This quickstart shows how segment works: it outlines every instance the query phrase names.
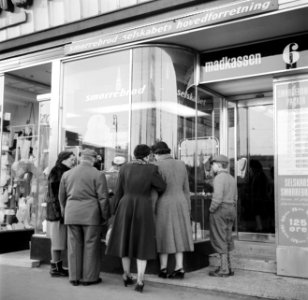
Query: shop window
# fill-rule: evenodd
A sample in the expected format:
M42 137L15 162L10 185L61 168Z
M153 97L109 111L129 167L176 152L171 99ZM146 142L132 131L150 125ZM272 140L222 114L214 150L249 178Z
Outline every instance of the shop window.
M145 47L133 50L133 89L142 89L142 93L136 93L132 94L132 121L131 150L139 143L153 144L157 140L162 140L166 142L172 150L174 155L178 158L178 147L181 140L195 136L195 118L196 114L195 105L195 99L193 86L194 74L194 54L177 48L151 47Z
M0 194L0 219L2 231L20 231L21 240L14 240L16 236L12 235L12 244L1 244L1 251L5 252L25 249L29 248L29 239L33 232L42 232L45 216L44 204L46 193L46 185L49 160L49 99L43 103L39 99L39 94L50 95L51 63L5 73L3 89L0 85L0 90L3 94L3 102L1 114L1 171Z
M126 162L128 158L129 128L129 99L130 95L129 84L129 51L124 51L118 53L91 57L76 61L64 63L63 109L62 118L62 144L63 148L75 151L77 158L83 148L92 148L99 154L99 163L96 168L107 171L111 169L113 160L117 156L121 156Z
M176 47L145 46L127 51L89 57L65 62L63 66L63 99L62 122L62 148L73 150L78 157L81 150L86 147L95 149L99 155L99 161L98 168L108 173L112 168L112 162L116 156L127 161L132 159L133 148L140 143L152 145L158 140L163 140L169 145L175 158L183 160L186 164L189 180L193 212L194 238L198 240L208 238L208 214L198 214L200 201L205 212L204 202L207 184L206 169L210 156L219 150L219 116L220 100L212 95L196 88L194 84L195 76L194 70L195 60L195 53ZM187 144L187 149L183 151Z
M13 92L9 88L10 94L7 91L7 86L5 86L3 109L1 157L1 172L0 195L0 212L1 230L14 230L31 229L35 227L35 205L37 193L36 187L37 173L38 141L37 123L38 113L38 103L35 102L35 97L32 102L15 101Z
M137 89L142 89L143 93L132 93L132 117L131 140L131 151L139 142L151 145L157 140L164 140L172 150L173 156L184 161L188 172L191 195L192 219L194 239L200 240L209 238L208 223L208 210L210 199L206 194L210 192L212 177L209 164L210 157L219 150L219 115L220 99L201 89L197 89L194 84L194 67L195 57L193 53L174 47L144 47L133 50L133 71L132 88Z

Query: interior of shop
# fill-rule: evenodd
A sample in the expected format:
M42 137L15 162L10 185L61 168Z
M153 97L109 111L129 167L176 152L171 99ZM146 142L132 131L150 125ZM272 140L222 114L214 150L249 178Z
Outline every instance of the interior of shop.
M46 185L43 181L46 181L43 168L48 166L48 150L49 120L49 113L43 100L47 100L43 98L51 92L51 63L22 69L5 73L4 80L4 96L2 116L1 166L0 203L0 214L1 232L6 231L11 231L34 230L38 221L36 217L37 210L39 218L43 211L42 202L45 195Z

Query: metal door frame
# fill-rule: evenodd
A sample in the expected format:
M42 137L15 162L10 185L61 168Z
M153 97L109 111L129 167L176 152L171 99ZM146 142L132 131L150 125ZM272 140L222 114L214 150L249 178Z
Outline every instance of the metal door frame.
M238 169L237 163L238 157L238 137L239 139L238 132L238 108L248 108L258 106L270 105L274 105L273 97L255 98L250 98L246 97L249 99L243 99L235 101L233 100L231 101L227 99L225 101L224 109L227 110L230 108L234 108L234 124L235 128L234 133L234 139L235 143L234 148L234 173L235 171L234 177L237 185L238 181L237 179ZM242 232L238 231L238 212L236 216L235 232L238 239L244 241L256 241L274 243L276 242L275 234L267 233L258 233ZM247 133L247 155L249 152L249 136ZM226 140L228 152L229 152L229 145L228 143L229 139L229 135L224 139ZM225 122L226 131L228 134L228 117ZM247 110L247 127L249 123L249 113ZM275 160L275 153L272 154ZM274 120L274 114L273 117Z

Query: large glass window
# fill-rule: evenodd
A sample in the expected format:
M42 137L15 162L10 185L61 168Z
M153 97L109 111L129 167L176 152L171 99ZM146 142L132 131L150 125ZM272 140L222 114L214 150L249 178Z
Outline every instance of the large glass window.
M131 92L129 86L129 50L112 54L91 57L76 61L64 63L63 109L62 136L62 143L65 149L74 150L78 158L81 149L86 148L91 148L96 150L102 160L98 167L101 170L107 170L111 168L113 160L115 156L123 156L126 160L128 155L129 101Z
M89 147L95 149L102 158L101 170L108 171L115 156L122 156L128 161L132 159L133 150L137 144L142 143L152 145L158 140L163 140L168 144L172 151L173 156L184 161L188 170L190 188L195 240L207 238L206 204L203 195L210 184L207 179L210 156L218 151L219 121L220 100L201 89L196 88L194 75L195 53L176 47L158 46L143 46L132 50L68 61L64 63L63 70L64 82L63 91L62 148L73 149L78 157L82 148Z
M24 230L23 237L29 239L34 230L41 232L43 228L44 214L44 208L42 205L45 199L45 185L46 173L44 171L48 164L49 143L49 107L42 108L42 103L37 101L39 93L43 91L49 91L50 65L47 64L27 69L17 70L6 74L2 79L0 89L3 93L3 101L0 123L1 149L1 168L0 173L1 177L0 188L0 219L1 231L17 231ZM7 251L20 250L29 246L23 246L22 242L18 243L3 242L0 251ZM35 76L29 76L41 71L39 70L45 70L44 83L35 80Z
M213 177L210 161L213 155L219 153L220 123L220 98L208 91L205 87L200 86L197 88L196 121L196 137L187 140L182 143L182 153L187 152L186 156L190 157L195 156L194 165L189 167L190 187L193 192L191 197L192 207L192 216L195 238L196 239L209 239L209 208L211 200L211 194L213 191L212 185Z
M131 148L140 143L152 144L157 140L162 140L166 142L172 150L174 155L178 156L178 146L183 138L190 138L194 136L195 108L195 98L190 88L193 84L194 68L194 54L175 48L153 47L143 47L133 51L133 89L142 89L144 93L132 93L132 123Z

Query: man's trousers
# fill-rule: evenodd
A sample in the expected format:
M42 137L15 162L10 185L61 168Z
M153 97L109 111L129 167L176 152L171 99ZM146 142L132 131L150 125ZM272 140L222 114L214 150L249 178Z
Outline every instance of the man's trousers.
M234 242L232 236L232 229L236 216L235 205L231 204L222 203L215 212L210 214L209 224L210 230L210 238L212 246L217 253L222 254L226 254L234 249Z
M101 245L101 233L102 227L99 225L95 226L89 225L68 225L68 256L69 278L70 281L77 281L81 280L84 282L92 282L98 280L100 271Z

